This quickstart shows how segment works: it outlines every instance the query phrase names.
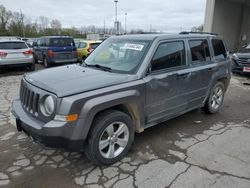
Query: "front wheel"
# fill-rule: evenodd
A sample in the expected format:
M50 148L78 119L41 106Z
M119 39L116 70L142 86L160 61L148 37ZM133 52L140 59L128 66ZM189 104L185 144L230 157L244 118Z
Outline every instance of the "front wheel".
M223 83L221 82L217 82L212 89L210 93L209 97L206 102L204 107L202 108L206 113L213 114L218 112L222 105L224 99L225 91L225 87Z
M95 120L92 126L87 143L86 142L85 152L88 158L96 164L101 165L110 165L122 159L128 152L131 147L132 143L134 139L134 129L132 121L129 115L120 111L114 110L109 110L99 114Z

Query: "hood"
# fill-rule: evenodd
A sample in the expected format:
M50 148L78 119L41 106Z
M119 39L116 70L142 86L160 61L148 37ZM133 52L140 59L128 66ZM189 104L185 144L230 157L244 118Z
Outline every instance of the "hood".
M243 53L243 52L236 53L237 57L239 58L250 59L250 51L246 52Z
M83 67L78 65L69 65L65 66L57 67L39 71L25 75L25 80L31 84L42 89L53 93L57 95L58 97L62 97L76 94L106 87L123 83L129 82L137 79L137 75L131 75L114 73L106 72L101 70L90 68Z

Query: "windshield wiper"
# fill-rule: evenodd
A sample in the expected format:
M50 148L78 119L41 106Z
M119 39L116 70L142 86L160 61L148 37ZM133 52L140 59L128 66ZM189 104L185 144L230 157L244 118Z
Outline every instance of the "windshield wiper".
M104 71L112 72L112 69L109 67L104 66L97 64L95 64L91 65L84 62L84 66L90 67L94 67L100 69Z

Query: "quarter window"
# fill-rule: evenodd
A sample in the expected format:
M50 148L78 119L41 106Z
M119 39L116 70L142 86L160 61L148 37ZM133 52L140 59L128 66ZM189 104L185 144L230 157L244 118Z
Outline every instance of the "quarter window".
M225 59L227 56L226 50L224 44L222 40L218 39L212 39L212 45L214 50L215 56L215 57L217 60L220 59Z
M191 52L192 60L194 62L202 62L210 60L210 53L208 44L207 40L190 40L189 43L190 48Z
M184 65L186 64L185 59L185 52L184 43L181 41L177 41L175 42L169 42L161 44L159 46L157 49L152 61L152 71L155 71L170 68Z

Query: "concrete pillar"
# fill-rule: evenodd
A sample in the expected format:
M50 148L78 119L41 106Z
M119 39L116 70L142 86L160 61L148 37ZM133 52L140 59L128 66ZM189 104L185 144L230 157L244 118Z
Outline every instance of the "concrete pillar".
M206 9L205 14L204 29L205 32L212 32L213 28L212 29L213 25L214 13L215 4L215 0L206 0Z

